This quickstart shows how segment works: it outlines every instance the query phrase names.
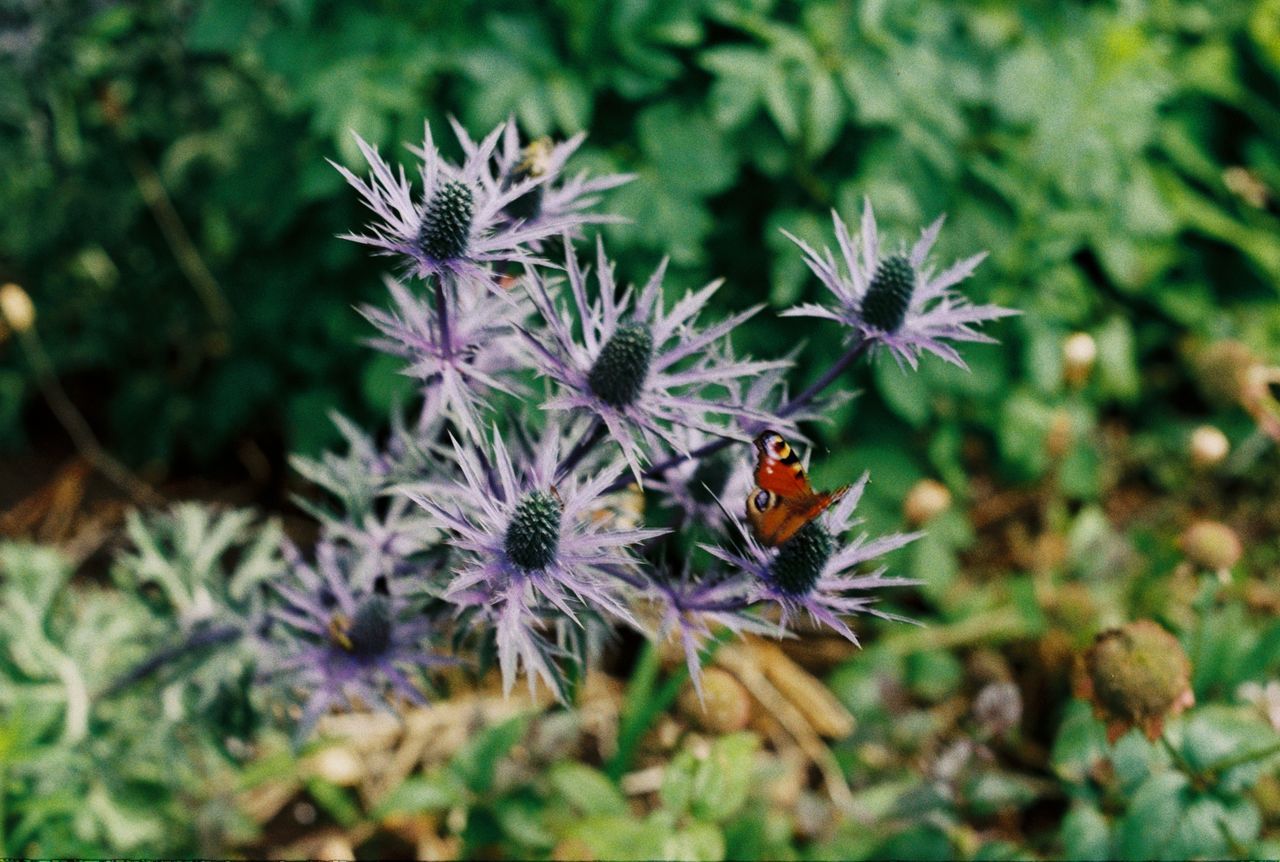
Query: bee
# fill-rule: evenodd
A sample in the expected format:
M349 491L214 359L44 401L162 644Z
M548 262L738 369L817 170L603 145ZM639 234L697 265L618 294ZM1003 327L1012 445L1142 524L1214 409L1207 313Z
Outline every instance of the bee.
M354 652L354 645L349 635L351 627L351 620L344 613L335 613L330 617L327 629L328 635L331 641L349 652Z

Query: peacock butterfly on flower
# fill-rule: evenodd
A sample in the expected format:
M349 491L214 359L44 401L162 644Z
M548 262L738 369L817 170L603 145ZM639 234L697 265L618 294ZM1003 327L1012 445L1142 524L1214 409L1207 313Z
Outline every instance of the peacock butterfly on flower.
M755 438L754 445L757 452L757 460L754 477L755 486L746 498L746 514L756 539L765 546L775 547L784 543L803 527L843 497L851 487L846 485L830 491L818 492L813 489L797 454L777 431L766 430Z

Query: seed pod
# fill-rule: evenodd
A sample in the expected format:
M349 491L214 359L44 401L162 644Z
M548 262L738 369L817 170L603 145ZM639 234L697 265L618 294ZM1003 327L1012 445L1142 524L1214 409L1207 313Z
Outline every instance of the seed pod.
M1176 715L1194 704L1194 695L1190 687L1190 663L1178 640L1152 620L1140 620L1100 633L1079 664L1076 679L1076 695L1091 702L1096 716L1107 723L1107 738L1113 743L1132 727L1139 727L1152 741L1160 737L1165 719Z
M912 527L920 526L949 509L952 501L949 489L941 483L932 479L922 479L912 486L903 504L904 517Z
M1064 376L1067 383L1074 388L1082 387L1090 376L1097 358L1097 346L1093 337L1086 332L1078 332L1071 335L1063 342L1062 351L1064 366Z
M35 321L35 310L34 305L30 297L24 289L15 283L9 283L0 287L0 318L13 332L22 333L31 329Z
M1202 520L1194 523L1186 529L1180 538L1179 544L1189 561L1199 567L1215 571L1230 570L1240 559L1243 552L1242 544L1237 534L1227 525L1216 521Z
M1202 425L1194 430L1191 436L1190 445L1191 456L1194 466L1202 469L1214 466L1222 462L1230 452L1230 444L1228 439L1222 431L1212 425Z

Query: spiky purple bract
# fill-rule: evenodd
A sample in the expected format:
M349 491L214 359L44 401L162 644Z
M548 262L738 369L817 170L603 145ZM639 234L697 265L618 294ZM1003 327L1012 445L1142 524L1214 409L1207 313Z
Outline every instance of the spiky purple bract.
M859 237L853 237L837 213L832 213L836 237L844 265L843 272L830 248L819 252L787 231L783 233L803 250L806 264L837 300L834 306L807 304L783 311L782 316L805 316L835 320L850 328L850 337L866 340L873 349L885 349L899 361L916 368L921 353L930 352L962 368L968 368L958 352L949 342L996 342L976 328L984 323L1020 312L994 305L973 305L954 286L969 277L986 256L986 251L964 259L937 274L927 260L943 224L944 216L933 222L910 249L887 255L882 248L875 217L869 201L865 201Z

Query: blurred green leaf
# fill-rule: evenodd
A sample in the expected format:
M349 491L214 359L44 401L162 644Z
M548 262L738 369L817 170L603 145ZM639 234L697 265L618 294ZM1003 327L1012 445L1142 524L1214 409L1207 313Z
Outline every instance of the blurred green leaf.
M435 811L448 809L463 802L466 797L466 786L458 774L450 770L440 770L429 775L411 776L403 781L379 803L376 809L380 817L395 812Z
M556 765L550 770L549 779L558 792L577 810L588 816L625 815L629 809L620 791L603 773L579 763L565 762Z
M471 792L478 794L485 794L492 788L496 766L525 735L528 719L524 716L519 716L485 728L462 748L451 762L451 767Z
M1064 858L1084 860L1104 860L1114 858L1109 825L1105 816L1093 805L1086 803L1076 803L1063 819L1060 830Z

